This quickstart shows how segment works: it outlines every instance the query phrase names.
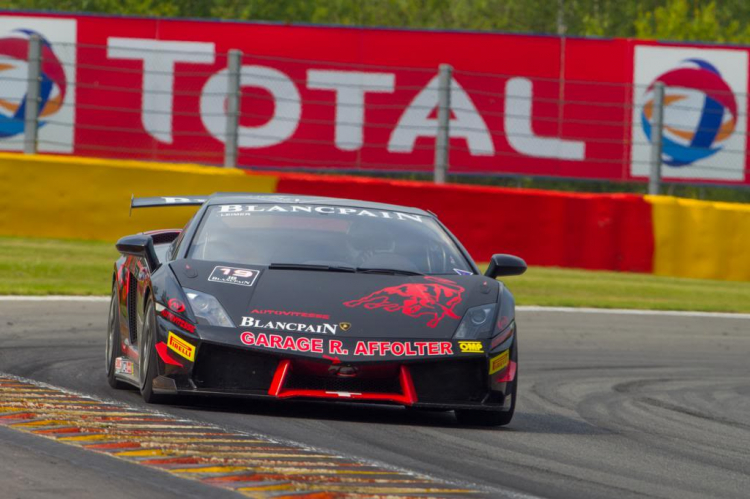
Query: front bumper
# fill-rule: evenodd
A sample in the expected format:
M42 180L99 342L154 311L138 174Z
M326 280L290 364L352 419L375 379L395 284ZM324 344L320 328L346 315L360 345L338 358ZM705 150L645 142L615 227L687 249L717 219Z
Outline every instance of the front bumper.
M175 329L174 324L160 321L160 333L166 341L157 351L160 358L159 375L154 382L154 391L158 393L262 398L282 400L299 399L393 404L428 409L467 409L510 410L510 392L515 376L515 362L509 360L503 369L497 370L498 351L485 354L490 342L483 342L480 348L466 349L457 342L436 342L450 345L441 350L437 347L431 351L441 354L415 357L386 355L355 358L351 355L330 355L323 353L280 352L272 348L242 345L232 341L237 334L221 331L223 342L216 341L219 335L201 331L200 336ZM351 344L343 347L349 353L354 352L356 340L349 340ZM170 349L167 343L176 335L180 342L171 341L177 349ZM348 341L343 338L324 337L324 341ZM505 359L512 342L504 342ZM186 347L180 343L188 343L188 355L183 355ZM430 352L429 347L419 348L426 354ZM393 340L371 341L381 343Z

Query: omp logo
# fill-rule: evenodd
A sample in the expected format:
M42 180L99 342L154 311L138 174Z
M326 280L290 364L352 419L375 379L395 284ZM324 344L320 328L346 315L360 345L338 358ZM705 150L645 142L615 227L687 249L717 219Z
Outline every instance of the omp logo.
M462 295L465 289L451 280L428 276L424 278L426 282L408 283L396 286L384 288L374 292L360 299L344 302L346 307L356 307L361 306L367 310L381 309L387 312L399 312L414 318L425 316L431 317L426 325L434 329L444 318L461 319L455 312L455 307L462 302Z
M62 106L66 95L67 85L64 70L50 43L37 32L26 29L12 31L11 35L0 39L0 76L4 81L3 88L8 90L0 96L0 138L10 137L24 133L25 114L27 58L29 51L30 37L35 34L40 36L42 45L41 87L39 109L39 127L46 125L43 118L56 114Z
M168 337L168 342L167 344L169 348L181 356L192 362L194 361L195 357L195 347L189 343L183 340L176 335L170 331Z
M460 341L459 344L462 353L483 353L483 346L481 342L477 341Z
M0 114L0 149L13 150L22 150L25 127L26 102L28 83L28 55L31 36L38 35L41 40L40 94L38 116L38 150L45 152L73 153L73 137L75 109L76 30L76 20L18 16L0 16Z
M728 180L744 180L745 138L747 99L747 52L738 50L700 49L640 46L636 50L633 125L641 131L634 130L632 157L632 171L635 176L648 175L650 146L654 135L654 87L658 81L665 85L663 132L663 177Z
M664 126L663 149L663 162L669 166L680 167L689 165L696 161L713 155L722 149L721 144L728 139L735 130L737 118L737 104L731 89L723 79L719 70L707 61L700 59L686 59L680 66L657 77L646 90L647 99L642 108L641 121L645 135L652 141L653 89L656 82L664 83L668 91L664 99L665 110L672 114L672 109L693 104L694 119L668 123Z

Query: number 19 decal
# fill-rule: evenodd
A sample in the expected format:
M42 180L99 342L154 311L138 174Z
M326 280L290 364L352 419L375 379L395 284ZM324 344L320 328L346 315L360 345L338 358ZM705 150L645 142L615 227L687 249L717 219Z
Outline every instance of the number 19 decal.
M207 280L213 282L219 282L228 283L246 286L252 286L257 278L259 274L258 270L238 268L220 266L216 266Z

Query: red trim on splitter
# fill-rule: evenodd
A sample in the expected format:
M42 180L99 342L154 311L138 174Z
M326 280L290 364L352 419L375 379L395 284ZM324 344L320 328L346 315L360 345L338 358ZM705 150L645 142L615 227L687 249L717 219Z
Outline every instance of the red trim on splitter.
M279 362L270 387L268 391L269 395L279 398L289 398L300 397L334 399L344 399L378 401L385 401L403 405L413 405L417 400L416 393L408 367L403 365L399 369L399 377L402 393L363 393L302 389L285 390L284 385L287 377L292 367L292 362L287 359Z
M400 368L399 377L402 389L403 395L405 399L405 405L410 405L414 404L417 400L416 391L414 387L412 378L409 370L407 366L403 365Z
M167 364L174 365L181 367L184 365L169 355L168 346L164 342L160 342L155 345L156 350L163 362Z
M279 362L277 369L275 373L268 393L272 396L277 397L280 395L286 376L291 364L291 360L286 359Z

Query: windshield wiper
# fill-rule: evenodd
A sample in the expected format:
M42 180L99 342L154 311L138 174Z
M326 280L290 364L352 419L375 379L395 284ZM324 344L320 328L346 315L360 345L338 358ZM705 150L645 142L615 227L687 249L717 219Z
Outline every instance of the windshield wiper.
M425 275L419 272L401 269L376 268L362 267L357 267L356 271L360 273L384 274L397 275L418 276Z
M283 263L282 263L271 263L268 269L293 270L304 270L319 271L342 272L354 273L357 270L353 267L341 266L334 266L314 264Z

